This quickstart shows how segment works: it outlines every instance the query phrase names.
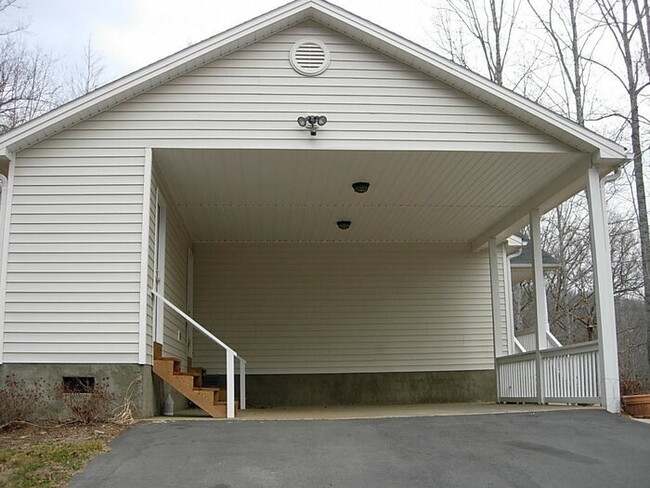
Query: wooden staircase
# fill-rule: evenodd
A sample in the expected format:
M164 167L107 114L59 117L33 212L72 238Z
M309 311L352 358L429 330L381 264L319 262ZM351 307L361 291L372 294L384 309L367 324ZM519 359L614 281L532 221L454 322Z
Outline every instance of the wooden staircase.
M227 417L227 413L226 390L218 388L208 388L202 387L202 369L190 366L187 372L181 372L181 360L177 358L162 356L162 345L154 342L154 347L153 372L180 393L211 416L217 418L223 418ZM235 402L235 409L239 409L239 402Z

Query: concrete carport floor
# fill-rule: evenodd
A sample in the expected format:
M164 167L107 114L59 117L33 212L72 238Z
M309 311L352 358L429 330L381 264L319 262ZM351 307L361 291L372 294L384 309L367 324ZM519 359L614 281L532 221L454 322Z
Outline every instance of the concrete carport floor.
M241 488L265 487L468 487L583 487L648 486L650 475L650 425L597 410L590 409L509 414L342 420L280 421L161 421L140 423L112 443L110 452L99 456L85 470L73 479L72 488L144 487Z

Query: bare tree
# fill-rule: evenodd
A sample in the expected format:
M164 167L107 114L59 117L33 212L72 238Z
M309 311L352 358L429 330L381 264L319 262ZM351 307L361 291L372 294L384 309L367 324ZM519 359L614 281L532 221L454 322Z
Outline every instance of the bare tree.
M585 125L585 109L587 84L589 72L591 65L588 61L599 42L596 34L597 24L584 14L588 7L583 0L527 0L530 8L551 44L554 59L560 68L563 84L567 89L561 98L568 103L573 101L573 107L567 106L565 115L581 125Z
M92 41L92 37L89 37L86 45L83 50L82 58L82 62L74 65L71 69L64 73L65 94L64 94L66 101L76 98L92 91L100 86L104 83L103 74L105 66L104 66L101 54L95 48Z
M642 5L640 0L632 0L632 4L634 8L635 14L638 21L639 38L647 76L650 80L650 54L649 47L650 41L647 36L650 36L650 9L648 4L648 0L644 0Z
M20 37L21 33L26 28L25 24L0 25L0 134L5 132L41 114L55 106L58 93L58 87L53 74L53 62L51 56L39 49L27 47ZM0 0L0 22L4 21L4 16L10 8L16 7L18 0Z
M478 45L489 78L497 84L503 85L506 62L510 50L513 31L518 12L521 5L521 0L448 0L436 8L438 14L436 35L434 39L439 49L453 60L467 68L471 68L466 52L465 33Z
M27 26L24 22L18 22L7 26L7 25L0 26L0 37L6 37L11 35L25 30ZM20 7L16 4L18 4L20 0L0 0L0 17L7 13L10 9Z
M21 42L6 38L0 45L1 52L0 57L0 132L5 132L29 120L54 107L58 88L53 82L52 58L38 49L30 49Z
M603 22L615 43L620 58L624 65L624 74L619 74L618 70L603 62L592 60L599 66L608 71L613 78L618 81L628 96L629 112L612 114L623 119L629 128L633 155L637 215L641 247L647 329L647 352L650 365L650 236L644 177L640 103L640 96L648 85L650 72L647 68L647 41L643 15L634 0L595 0L601 14Z

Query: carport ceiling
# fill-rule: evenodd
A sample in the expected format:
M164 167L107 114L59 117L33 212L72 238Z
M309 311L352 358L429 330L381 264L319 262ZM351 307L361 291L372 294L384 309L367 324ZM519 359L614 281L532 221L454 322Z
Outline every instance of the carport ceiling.
M461 153L408 151L239 150L161 149L154 151L154 166L168 188L172 201L166 202L178 209L194 241L205 242L468 242L524 202L529 197L557 179L585 156L577 153ZM371 186L366 194L355 193L350 185L356 181L369 181ZM350 220L353 224L343 232L335 225L338 220Z

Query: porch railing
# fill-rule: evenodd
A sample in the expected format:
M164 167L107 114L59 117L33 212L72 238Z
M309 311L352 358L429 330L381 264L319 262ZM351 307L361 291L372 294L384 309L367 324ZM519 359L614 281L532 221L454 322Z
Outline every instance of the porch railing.
M247 361L240 356L230 347L176 306L157 292L151 289L152 295L157 299L161 300L167 306L178 314L195 328L226 351L226 382L227 404L227 418L235 418L235 368L234 359L239 358L240 394L240 409L246 409L246 367Z
M585 343L538 351L533 351L496 358L498 386L498 402L543 403L601 403L598 367L599 341Z
M523 348L522 352L535 351L536 334L535 332L531 332L526 334L521 334L515 337L519 349ZM549 348L563 347L561 343L557 339L550 331L546 331L545 338L546 336L546 344L542 344L544 349Z

